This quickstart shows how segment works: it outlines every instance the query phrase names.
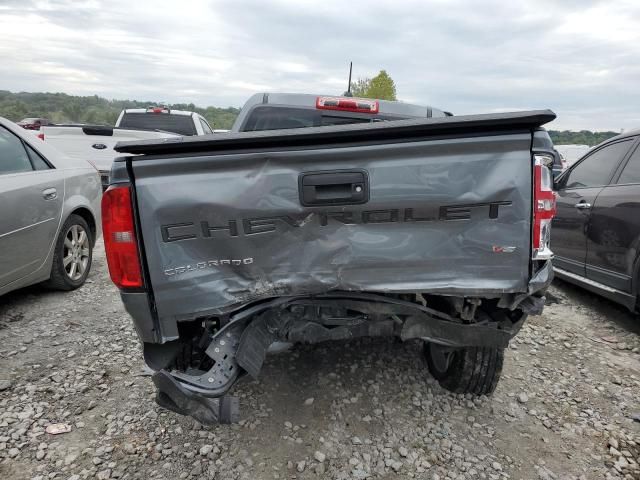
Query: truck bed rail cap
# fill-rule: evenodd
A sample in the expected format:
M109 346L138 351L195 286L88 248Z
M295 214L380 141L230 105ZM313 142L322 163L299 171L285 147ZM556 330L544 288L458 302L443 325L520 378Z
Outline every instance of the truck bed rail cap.
M534 129L555 119L555 113L549 109L528 111L458 116L435 118L424 118L393 121L291 129L228 133L191 137L176 137L171 139L130 141L118 142L114 148L117 152L133 154L160 154L206 152L289 146L306 146L327 143L349 143L371 140L380 141L433 135L482 132L498 130Z

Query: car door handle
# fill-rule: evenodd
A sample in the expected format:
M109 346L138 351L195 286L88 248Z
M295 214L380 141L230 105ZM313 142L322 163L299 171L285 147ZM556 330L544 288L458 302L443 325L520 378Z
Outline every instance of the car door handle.
M54 188L49 188L42 191L42 195L45 200L53 200L57 198L57 190Z
M590 209L591 208L591 204L586 202L580 202L576 204L575 203L575 208L582 210Z

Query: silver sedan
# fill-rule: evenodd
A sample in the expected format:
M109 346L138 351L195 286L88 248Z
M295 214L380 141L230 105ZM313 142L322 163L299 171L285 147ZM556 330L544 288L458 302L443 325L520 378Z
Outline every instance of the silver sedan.
M72 290L83 285L90 271L94 245L101 232L100 212L101 186L98 172L86 161L67 157L16 124L0 117L0 295L15 289L41 282L53 288L64 290Z

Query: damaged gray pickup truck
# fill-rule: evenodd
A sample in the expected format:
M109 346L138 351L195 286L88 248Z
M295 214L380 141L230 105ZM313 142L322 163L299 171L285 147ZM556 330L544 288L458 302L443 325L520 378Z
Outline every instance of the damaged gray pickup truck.
M457 393L490 394L495 388L501 372L505 349L529 315L542 312L545 291L552 278L549 224L556 208L549 166L553 161L553 145L542 125L556 118L550 110L466 116L411 112L401 116L402 104L340 97L315 97L307 106L257 101L232 134L119 143L115 149L125 155L115 160L103 202L104 239L110 273L135 324L157 391L159 405L206 423L235 421L238 415L237 399L227 394L241 376L257 377L272 343L312 343L368 336L394 336L403 340L422 339L428 369L443 387ZM267 124L279 115L289 129L268 130Z

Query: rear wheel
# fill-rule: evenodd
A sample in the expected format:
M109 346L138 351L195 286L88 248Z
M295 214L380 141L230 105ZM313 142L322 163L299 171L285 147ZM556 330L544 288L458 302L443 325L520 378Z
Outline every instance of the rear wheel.
M91 231L86 221L78 215L71 215L64 224L56 242L50 279L45 283L48 287L60 290L72 290L78 288L84 284L91 268L93 239L91 237Z
M477 395L487 395L494 391L500 378L504 357L504 349L492 347L475 347L453 348L426 342L424 352L430 373L437 379L442 387L455 393L469 393Z

